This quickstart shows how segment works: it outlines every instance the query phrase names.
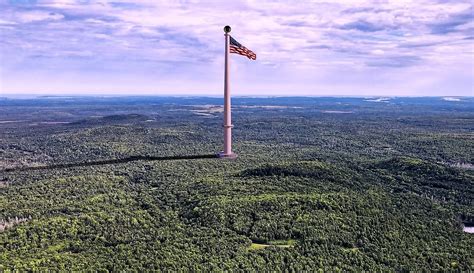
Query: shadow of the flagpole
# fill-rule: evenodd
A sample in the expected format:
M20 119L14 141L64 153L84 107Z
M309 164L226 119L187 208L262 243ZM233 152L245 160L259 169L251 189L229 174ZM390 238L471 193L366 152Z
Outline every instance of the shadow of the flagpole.
M61 169L77 167L97 166L104 165L118 164L131 162L138 161L160 161L179 160L202 159L207 159L216 158L220 157L216 154L206 154L204 155L192 155L170 156L157 157L155 156L132 156L124 158L117 159L103 160L94 161L78 162L66 163L50 165L38 166L27 167L9 168L0 170L0 172L12 172L23 171L42 170Z

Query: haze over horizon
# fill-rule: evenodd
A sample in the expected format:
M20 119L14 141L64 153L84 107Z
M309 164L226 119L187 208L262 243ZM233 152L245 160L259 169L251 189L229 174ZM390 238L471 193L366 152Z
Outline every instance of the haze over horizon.
M71 1L0 0L0 97L7 94L54 95L203 95L220 96L223 92L223 25L232 25L231 36L257 54L257 61L251 61L239 55L231 55L232 94L238 96L474 96L474 70L473 39L474 35L473 6L471 1L438 1L434 0L412 1L317 1L291 3L287 1L234 1L230 3L186 1Z
M54 94L44 93L28 94L24 93L16 94L10 94L6 93L4 94L0 94L0 99L4 98L9 99L29 99L52 98L137 98L141 97L146 98L148 97L153 98L157 98L161 97L166 98L174 97L191 98L219 98L223 97L222 94L218 94L214 95L210 94L179 94L175 95L171 94L139 94L125 93L119 94L111 93L107 94L101 93L92 94L88 93L77 94L79 93L63 94ZM237 95L231 97L236 98L348 98L371 99L375 102L388 102L388 99L399 98L440 98L446 101L452 101L454 102L465 101L460 98L473 98L473 95L447 95L433 96L401 95L403 96L391 95L387 96L383 95Z

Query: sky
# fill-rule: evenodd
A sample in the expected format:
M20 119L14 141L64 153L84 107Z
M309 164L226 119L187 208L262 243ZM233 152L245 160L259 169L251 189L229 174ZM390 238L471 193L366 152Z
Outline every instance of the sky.
M233 38L257 54L256 62L232 53L230 71L232 95L239 96L457 96L474 96L474 35L473 4L472 0L392 0L271 1L261 0L234 1L138 0L134 1L76 0L0 0L0 94L105 95L222 95L224 70L224 25L231 25Z

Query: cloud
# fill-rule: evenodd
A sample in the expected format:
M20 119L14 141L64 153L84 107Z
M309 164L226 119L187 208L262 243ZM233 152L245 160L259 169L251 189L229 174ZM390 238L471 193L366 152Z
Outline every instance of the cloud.
M387 58L379 59L374 59L367 62L368 67L369 66L382 67L403 67L412 66L419 63L422 59L418 56L408 55L405 56L401 55L397 55L399 56L391 56ZM379 55L381 54L377 54L375 55Z
M35 11L29 11L27 12L21 12L17 15L17 19L19 23L32 23L30 22L49 20L51 21L60 20L64 18L65 17L61 14L53 12Z
M433 34L444 34L459 31L460 27L464 25L470 24L470 28L471 34L473 29L472 24L474 16L472 7L470 8L458 13L451 14L446 18L442 19L438 22L433 23L428 25L432 28L431 29Z
M24 92L33 88L43 91L69 91L75 85L96 90L92 83L110 90L128 88L133 92L144 90L189 90L194 88L220 93L223 61L223 26L228 24L233 27L232 35L240 42L257 53L259 59L253 63L240 56L232 56L232 67L236 80L248 82L242 86L249 91L272 84L276 93L301 88L302 93L320 92L324 89L346 94L364 91L377 93L388 90L418 93L430 88L444 88L446 92L452 92L449 81L455 78L456 93L472 94L472 39L473 35L472 6L470 1L452 1L422 0L418 1L390 0L382 2L374 0L334 1L248 1L216 2L145 0L130 1L80 0L49 0L25 1L0 2L0 30L4 38L0 42L3 76L3 92ZM44 77L44 82L25 87L23 77L40 74ZM71 80L71 84L48 85L59 76ZM384 81L374 84L373 74L384 75ZM138 78L136 85L119 83L126 80L129 84ZM103 83L95 75L106 75ZM414 74L425 79L414 79ZM433 79L433 73L442 79ZM83 86L86 81L92 85Z
M357 30L365 32L372 32L384 30L386 27L382 25L373 24L369 22L367 22L363 20L360 20L346 24L341 27L341 29L350 30Z

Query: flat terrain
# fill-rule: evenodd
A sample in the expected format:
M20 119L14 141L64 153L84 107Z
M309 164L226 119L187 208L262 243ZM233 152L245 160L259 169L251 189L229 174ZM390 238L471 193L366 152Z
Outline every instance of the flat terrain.
M124 98L60 97L43 97L32 99L0 99L0 270L68 269L110 270L143 269L220 271L235 269L248 270L367 271L474 270L473 234L463 232L463 225L474 224L474 98L347 98L234 98L233 105L235 151L240 155L233 161L211 158L222 146L222 98L128 97Z

